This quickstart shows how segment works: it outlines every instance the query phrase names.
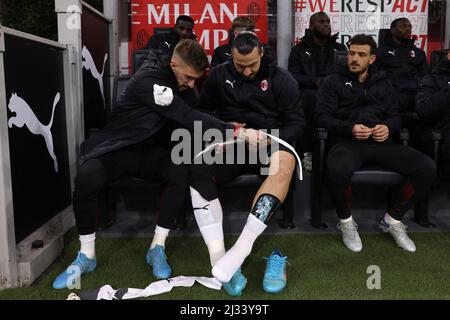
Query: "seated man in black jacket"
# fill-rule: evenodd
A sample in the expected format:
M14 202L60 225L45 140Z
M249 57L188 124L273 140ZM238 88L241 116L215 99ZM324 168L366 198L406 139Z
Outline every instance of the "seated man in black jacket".
M314 116L314 110L316 103L316 92L324 78L334 71L334 64L336 51L347 52L346 46L337 42L338 34L331 35L330 19L326 13L322 12L318 12L311 16L309 29L305 29L305 35L298 44L293 47L290 54L288 64L288 70L297 81L299 86L306 123L304 138L301 145L305 156L303 163L306 169L310 171L311 169L312 134L315 127L313 122Z
M194 20L190 17L185 15L181 15L176 19L176 23L171 32L167 34L154 34L149 40L147 44L145 49L154 49L161 50L165 54L171 56L175 47L180 40L187 39L191 39L196 40L197 38L193 32L194 24Z
M160 208L154 237L146 256L147 262L153 269L153 273L156 278L170 278L171 270L164 252L165 241L179 211L184 210L184 205L188 195L188 165L175 165L171 159L172 142L170 133L177 128L185 128L194 131L194 120L201 121L203 129L216 128L225 134L226 129L234 127L188 106L179 95L184 92L193 88L195 80L202 76L209 64L203 48L194 40L182 40L176 47L169 63L160 63L157 67L152 63L145 63L132 78L119 98L117 107L113 111L108 124L102 129L90 136L82 145L80 152L80 163L75 180L75 189L73 195L73 205L81 247L75 260L53 283L54 288L60 289L76 285L83 274L94 271L96 267L95 236L97 217L97 205L99 194L107 184L125 175L131 175L149 179L160 179L165 185L165 191L161 199Z
M371 36L363 35L356 35L350 41L347 67L343 70L333 74L326 78L318 92L316 114L316 119L318 126L327 128L331 135L329 152L327 158L327 167L331 190L339 219L338 227L342 232L343 241L346 247L352 251L357 252L362 250L362 243L357 231L357 225L352 217L350 207L351 189L351 177L362 165L368 162L375 163L396 171L407 177L407 181L402 188L398 199L380 222L380 227L393 237L398 246L412 253L416 250L414 242L408 237L405 226L401 221L407 210L429 191L436 174L436 166L432 160L415 149L399 144L393 143L392 137L400 128L401 121L397 111L398 106L392 91L391 83L383 72L376 72L371 66L375 61L376 44Z
M444 160L445 168L450 170L450 50L448 50L447 55L438 65L433 73L425 76L420 83L416 100L416 109L419 116L423 121L426 126L441 130L443 134L443 141L441 149L441 155Z
M429 65L424 51L414 46L415 38L411 39L412 27L410 21L406 18L400 18L392 21L390 31L386 36L384 44L376 50L376 65L379 71L385 71L393 86L399 105L399 113L415 111L415 98L420 80L423 76L429 72ZM414 119L410 119L407 113L402 115L403 125L409 127L414 124Z
M191 195L195 217L210 254L213 276L223 283L231 283L231 290L226 290L232 295L240 295L246 283L245 277L240 272L241 265L250 253L254 242L267 226L267 222L286 197L296 163L295 150L281 144L279 149L266 154L270 159L267 177L255 195L247 222L239 238L233 247L226 254L223 240L222 219L222 212L216 186L229 181L242 174L250 172L257 172L263 164L255 162L251 164L251 153L259 152L258 144L266 145L269 141L263 132L256 131L254 136L245 139L244 152L239 154L240 147L235 154L239 158L232 163L196 164L191 166ZM246 128L274 130L278 129L280 138L289 142L297 140L302 134L304 123L302 113L299 107L299 95L296 81L288 72L264 60L262 46L254 32L243 31L236 37L232 47L233 59L212 69L205 83L200 96L200 107L213 113L223 121L245 124ZM284 265L285 257L271 255L267 263L275 267L275 275L265 272L264 289L268 292L280 292L286 284ZM240 136L241 128L235 135ZM228 144L225 153L229 152Z

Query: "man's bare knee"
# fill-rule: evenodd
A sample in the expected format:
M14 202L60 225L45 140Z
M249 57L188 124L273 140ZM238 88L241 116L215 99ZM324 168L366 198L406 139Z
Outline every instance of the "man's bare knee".
M286 181L290 181L293 172L295 168L295 164L296 164L294 156L290 153L285 151L278 151L272 155L270 163L269 172L269 178L275 182L282 183Z

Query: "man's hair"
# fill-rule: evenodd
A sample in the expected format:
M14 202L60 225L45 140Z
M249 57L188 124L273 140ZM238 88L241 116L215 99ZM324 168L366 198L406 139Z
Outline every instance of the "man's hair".
M403 21L407 21L410 22L409 19L408 19L404 17L400 18L398 18L392 21L390 27L391 30L397 27L398 24Z
M347 45L349 49L351 45L369 45L370 47L370 53L373 54L375 53L377 46L377 45L372 36L364 34L357 34L349 40L347 44Z
M194 21L190 16L184 15L180 15L176 20L176 25L178 25L179 21L186 21L192 23L194 26Z
M203 48L197 41L190 39L184 39L179 42L174 49L173 56L177 56L181 58L184 62L198 72L201 73L205 71L208 68L209 64L207 57Z
M310 26L311 25L314 19L319 16L322 15L328 16L325 12L321 11L319 12L317 12L312 15L311 16L309 22Z
M233 20L231 28L233 31L238 28L240 28L244 29L248 31L253 31L255 27L254 21L249 18L245 16L238 16Z
M248 31L243 31L237 35L232 45L232 49L237 49L237 51L241 54L246 55L252 52L256 46L258 49L260 53L261 51L261 44L257 36L254 32Z

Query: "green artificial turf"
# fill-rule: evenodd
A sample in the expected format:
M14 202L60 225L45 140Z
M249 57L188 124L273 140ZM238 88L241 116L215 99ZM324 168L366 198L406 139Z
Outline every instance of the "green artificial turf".
M297 300L314 299L450 299L450 233L410 233L417 246L417 253L408 253L397 247L391 238L386 234L360 234L363 241L363 252L353 253L344 247L339 234L320 234L278 235L261 236L254 245L253 252L243 265L242 271L248 278L248 284L242 296L234 299L262 300L275 299ZM115 289L123 287L144 288L152 282L156 281L145 261L145 256L149 243L149 239L96 239L98 264L96 271L82 277L82 290L94 289L109 283ZM65 237L66 245L62 255L31 287L5 290L0 291L0 299L51 299L64 300L72 290L54 290L51 286L53 279L71 263L76 254L79 244L73 230ZM183 275L210 276L210 268L206 247L199 236L170 237L165 247L169 261L174 271L173 276ZM283 293L274 295L265 293L262 288L262 281L266 263L261 257L269 255L274 248L279 248L288 258L288 285ZM197 284L190 288L174 288L171 292L148 298L149 299L190 299L194 300L231 299L224 291L211 290ZM366 282L370 275L366 269L371 265L377 265L381 271L381 289L367 289ZM227 249L235 242L236 236L227 236L226 241Z

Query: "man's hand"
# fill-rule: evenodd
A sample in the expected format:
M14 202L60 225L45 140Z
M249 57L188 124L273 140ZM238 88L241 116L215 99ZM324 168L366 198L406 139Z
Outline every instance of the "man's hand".
M352 131L352 135L358 140L365 140L369 138L372 134L373 133L373 129L367 127L361 124L356 124L355 126L354 124Z
M389 136L389 129L386 125L380 124L378 125L376 125L373 129L373 139L377 142L382 142L386 140Z
M252 129L246 129L241 127L239 130L238 134L238 138L247 142L251 150L257 150L260 144L267 143L267 136L262 132L258 130Z
M231 122L231 123L235 128L239 128L247 126L246 125L245 123Z

